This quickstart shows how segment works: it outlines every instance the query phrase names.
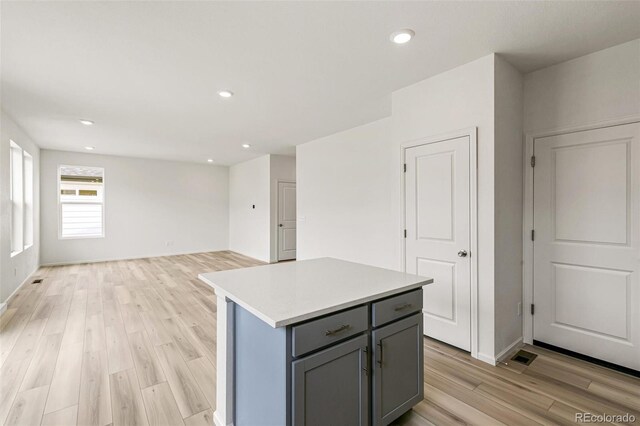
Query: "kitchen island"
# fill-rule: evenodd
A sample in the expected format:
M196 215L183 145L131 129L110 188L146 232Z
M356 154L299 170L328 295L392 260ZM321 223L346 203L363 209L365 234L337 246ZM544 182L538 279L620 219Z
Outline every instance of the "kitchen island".
M431 283L432 279L330 258L322 258L201 274L199 278L214 288L217 296L217 401L214 419L217 426L352 425L387 425L423 399L422 286Z

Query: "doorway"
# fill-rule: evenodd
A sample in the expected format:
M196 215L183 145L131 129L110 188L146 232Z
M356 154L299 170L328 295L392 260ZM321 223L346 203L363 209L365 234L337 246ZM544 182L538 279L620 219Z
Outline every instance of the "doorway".
M291 260L296 258L296 182L290 182L278 181L278 210L277 214L278 220L278 246L277 250L278 256L278 261Z
M425 335L471 352L473 357L477 356L476 314L477 310L476 223L476 129L467 130L419 141L403 147L404 203L405 218L404 261L406 272L435 278L434 283L424 287L423 317Z
M525 339L552 346L634 370L640 370L640 125L636 122L530 138L528 149L534 160L530 162L527 179L531 186L527 198L531 231L527 260L530 266L525 273L525 296L531 305L525 324Z

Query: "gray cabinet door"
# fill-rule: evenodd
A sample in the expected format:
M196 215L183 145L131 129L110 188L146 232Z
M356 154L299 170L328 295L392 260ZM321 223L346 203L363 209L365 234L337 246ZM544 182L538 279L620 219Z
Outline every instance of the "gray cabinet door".
M390 324L373 331L372 337L373 351L373 387L373 426L387 425L423 399L423 346L422 315L421 313Z
M368 384L367 359L368 335L363 335L293 362L292 392L293 424L297 426L317 426L368 425Z

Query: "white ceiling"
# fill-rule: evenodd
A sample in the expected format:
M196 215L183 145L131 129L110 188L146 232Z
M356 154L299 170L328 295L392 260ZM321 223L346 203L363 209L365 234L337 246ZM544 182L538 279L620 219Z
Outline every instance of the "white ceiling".
M212 157L217 164L232 164L266 153L290 153L297 144L387 116L390 112L390 92L493 52L501 53L524 73L640 37L640 2L179 2L1 2L1 7L1 59L2 107L43 147L82 152L87 145L95 146L94 153L203 162ZM395 45L388 40L391 32L404 28L415 29L416 37L406 45ZM225 101L215 93L225 87L237 94ZM79 117L96 121L92 128L78 124ZM242 150L241 143L251 143L251 150Z

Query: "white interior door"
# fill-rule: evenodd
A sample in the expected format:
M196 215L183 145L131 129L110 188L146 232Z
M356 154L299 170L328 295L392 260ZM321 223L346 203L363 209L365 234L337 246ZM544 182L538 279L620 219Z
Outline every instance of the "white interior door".
M405 175L406 225L405 254L407 272L434 278L434 283L424 287L424 334L469 351L471 346L471 322L470 207L470 138L466 136L406 149L405 154L406 171Z
M278 182L278 261L296 259L296 184L289 182Z
M640 290L639 281L640 243L640 124L636 123L536 139L534 145L536 162L534 171L534 298L533 335L536 340L640 371Z

